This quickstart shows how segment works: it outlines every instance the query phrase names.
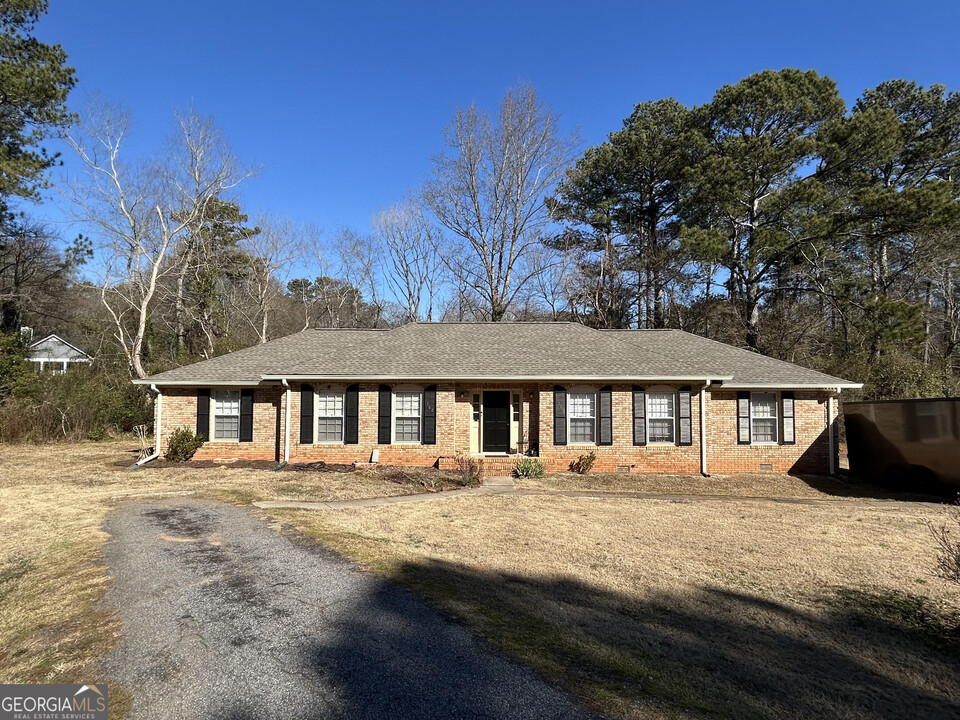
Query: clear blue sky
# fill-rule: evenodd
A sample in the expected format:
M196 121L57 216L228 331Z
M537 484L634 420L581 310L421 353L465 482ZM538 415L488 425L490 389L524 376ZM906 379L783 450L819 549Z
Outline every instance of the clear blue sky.
M672 96L690 105L708 101L717 87L766 68L812 68L835 79L849 105L864 88L898 77L960 89L960 60L957 52L960 5L954 0L922 2L683 2L500 2L273 2L190 0L54 0L37 33L45 41L62 43L80 79L71 104L78 106L85 93L98 92L129 107L135 119L137 146L155 148L169 131L173 110L191 105L217 118L242 160L265 168L244 190L246 210L271 210L322 226L328 234L345 225L366 231L371 213L393 202L427 176L431 156L442 149L441 131L456 107L474 101L492 108L508 87L527 80L590 145L601 142L640 101ZM50 207L36 213L55 218L57 210Z

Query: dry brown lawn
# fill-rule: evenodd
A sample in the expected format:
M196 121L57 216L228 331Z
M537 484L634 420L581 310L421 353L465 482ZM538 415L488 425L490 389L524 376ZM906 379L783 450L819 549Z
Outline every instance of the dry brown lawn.
M895 716L906 708L916 717L960 713L954 695L960 664L954 625L960 602L957 590L932 575L934 548L926 521L944 517L945 506L854 500L809 505L697 498L682 501L521 496L474 496L344 511L273 511L272 515L390 577L460 617L507 652L575 692L590 706L618 717L803 717L815 714L856 718ZM211 469L154 467L131 473L119 467L133 460L131 441L69 445L0 447L0 682L97 681L97 660L118 641L120 626L99 604L110 578L101 559L103 517L118 501L166 493L191 492L243 504L258 499L331 500L401 494L417 490L370 474L275 472L234 465ZM788 478L740 476L711 483L688 477L563 476L519 482L521 488L822 498L851 491Z
M422 503L317 513L286 511L276 517L427 597L521 660L578 694L591 708L622 718L723 716L728 717L950 717L959 712L960 649L955 624L960 605L959 589L933 576L934 548L927 522L945 517L946 506L856 500L802 504L692 498L686 501L516 496L459 498ZM648 479L648 487L677 492L670 480Z
M133 472L121 468L136 458L130 451L136 444L128 441L34 446L0 446L0 682L95 682L96 660L118 640L119 623L98 604L110 579L101 560L101 548L107 537L101 527L105 515L118 501L161 493L191 492L244 504L257 499L301 499L334 500L410 493L416 489L382 480L375 475L256 470L230 465L220 468L149 467Z
M898 493L876 486L853 481L840 480L822 476L799 476L767 473L762 474L714 475L708 478L697 475L660 475L598 473L580 474L565 472L537 478L525 478L516 480L517 488L562 491L590 491L659 494L707 495L825 499L837 497L895 497L910 499L918 496L903 492Z

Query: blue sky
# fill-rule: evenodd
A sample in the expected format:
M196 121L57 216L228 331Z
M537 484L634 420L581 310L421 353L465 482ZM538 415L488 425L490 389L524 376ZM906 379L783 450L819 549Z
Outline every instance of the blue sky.
M135 149L155 149L170 130L173 110L190 106L217 119L243 161L264 168L243 190L245 209L274 211L324 228L328 235L344 225L366 231L371 214L397 200L428 174L431 156L442 150L441 130L457 106L475 102L493 108L506 89L520 81L532 83L570 129L578 128L586 144L600 143L640 101L672 96L690 105L708 101L717 87L766 68L813 68L834 78L849 105L864 88L898 77L960 89L960 65L955 44L960 10L956 1L906 2L599 2L300 2L83 0L53 0L37 31L42 41L62 43L80 79L71 101L78 108L85 94L96 92L127 106L135 118ZM56 202L30 211L57 220Z

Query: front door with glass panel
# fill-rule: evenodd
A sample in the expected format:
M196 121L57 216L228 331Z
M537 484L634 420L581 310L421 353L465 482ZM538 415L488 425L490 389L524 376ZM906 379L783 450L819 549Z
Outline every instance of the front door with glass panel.
M483 397L482 452L507 452L510 447L511 412L509 391L484 391Z

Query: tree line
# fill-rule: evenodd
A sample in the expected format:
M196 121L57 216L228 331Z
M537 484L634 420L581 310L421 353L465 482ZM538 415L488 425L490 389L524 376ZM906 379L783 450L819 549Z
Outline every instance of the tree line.
M174 115L168 140L151 156L129 153L131 116L120 106L96 97L76 115L65 104L76 77L61 47L39 43L30 33L48 4L43 0L0 3L0 132L6 152L0 159L0 325L7 354L23 351L17 335L23 325L67 334L97 356L102 371L135 378L312 327L386 327L409 321L571 320L600 328L678 328L867 383L868 398L957 394L960 329L957 277L960 183L960 95L943 87L895 79L863 92L849 108L831 79L812 70L763 71L718 89L710 102L691 108L671 98L641 102L604 141L587 149L529 84L510 89L492 112L474 105L455 111L426 180L372 217L369 232L345 227L334 231L244 206L243 184L259 171L236 156L215 120L191 108ZM84 233L68 243L24 210L49 189L61 195ZM51 171L62 159L40 148L52 135L63 139L81 171L51 187ZM0 380L0 395L25 382L7 373Z

